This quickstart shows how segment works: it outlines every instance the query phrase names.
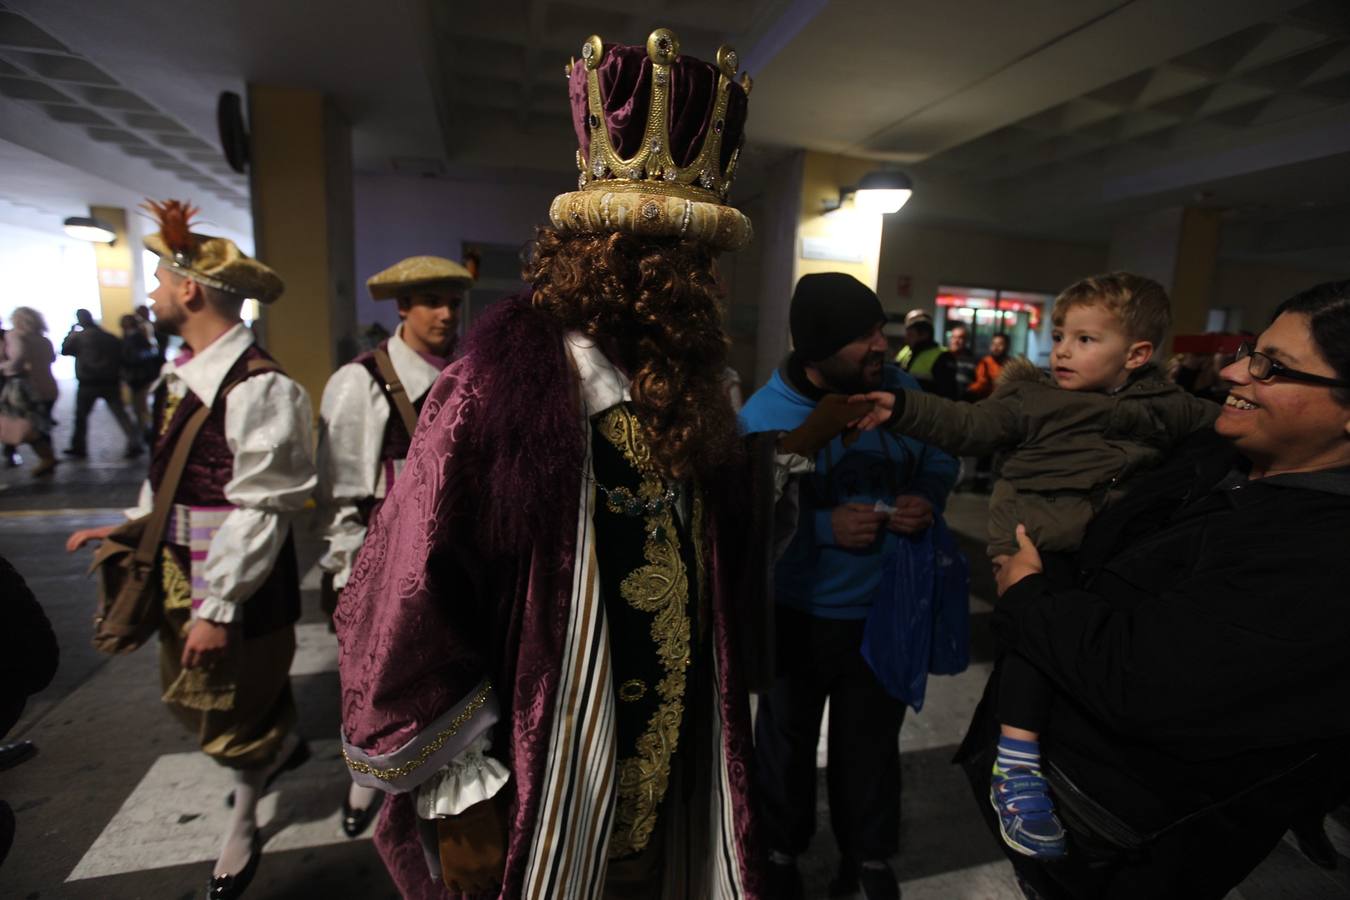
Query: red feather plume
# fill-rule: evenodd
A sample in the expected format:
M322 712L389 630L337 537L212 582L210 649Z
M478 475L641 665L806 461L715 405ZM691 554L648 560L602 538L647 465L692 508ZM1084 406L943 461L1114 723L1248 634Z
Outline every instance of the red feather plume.
M148 199L140 207L147 211L158 223L162 240L173 253L180 253L191 258L196 244L191 234L192 220L200 210L188 202L170 199L161 203Z

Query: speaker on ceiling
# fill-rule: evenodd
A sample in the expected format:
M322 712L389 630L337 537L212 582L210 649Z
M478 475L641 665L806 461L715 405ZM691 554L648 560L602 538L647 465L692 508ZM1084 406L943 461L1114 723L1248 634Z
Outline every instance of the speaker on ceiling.
M236 92L226 91L219 95L217 107L217 120L219 137L224 156L232 169L241 174L246 173L249 165L249 136L244 123L241 98Z

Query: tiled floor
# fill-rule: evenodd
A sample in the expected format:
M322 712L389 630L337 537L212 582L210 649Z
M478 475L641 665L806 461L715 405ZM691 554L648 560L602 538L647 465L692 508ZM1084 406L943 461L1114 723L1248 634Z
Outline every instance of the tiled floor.
M41 749L38 758L0 775L0 795L14 807L18 820L17 842L0 871L0 898L188 898L200 895L213 855L229 777L194 752L193 743L160 708L153 651L109 660L89 647L92 585L83 574L85 559L66 555L60 546L71 529L117 520L118 509L133 502L142 468L121 462L121 438L112 419L100 410L92 426L91 460L63 464L53 481L34 484L24 470L0 470L0 553L16 563L48 610L62 643L62 667L53 685L32 701L14 735L33 739ZM992 589L982 561L983 497L957 495L948 516L974 560L974 666L964 675L932 679L924 711L907 717L901 738L903 766L902 853L893 861L908 900L1014 900L1019 896L1001 852L985 830L968 788L949 760L983 687L993 650L985 625ZM265 806L267 850L250 898L383 898L394 894L370 841L348 841L337 829L336 812L346 781L336 742L339 718L335 646L318 615L316 597L310 589L293 673L302 729L316 752L310 764L280 780ZM1331 873L1313 867L1287 841L1232 895L1235 900L1350 898L1350 863ZM838 859L829 832L822 770L818 832L802 866L811 898L824 897ZM1339 850L1350 857L1350 830L1337 818L1329 831ZM305 534L301 562L312 563L318 544ZM57 413L68 419L67 403Z

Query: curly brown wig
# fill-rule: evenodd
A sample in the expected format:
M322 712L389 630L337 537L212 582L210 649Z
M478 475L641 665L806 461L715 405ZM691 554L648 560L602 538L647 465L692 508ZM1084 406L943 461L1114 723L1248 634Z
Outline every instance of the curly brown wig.
M595 340L631 377L634 411L646 432L654 461L664 476L711 478L717 470L736 459L740 451L738 427L723 381L728 345L720 309L722 292L714 272L714 252L705 246L676 238L640 237L626 233L566 234L541 226L522 273L533 286L533 305L557 318L565 328L579 330Z

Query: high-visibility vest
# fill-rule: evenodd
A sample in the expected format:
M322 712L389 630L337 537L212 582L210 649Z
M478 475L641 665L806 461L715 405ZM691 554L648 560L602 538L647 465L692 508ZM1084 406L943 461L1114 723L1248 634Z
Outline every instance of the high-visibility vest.
M933 368L937 360L943 353L947 352L946 348L940 345L935 345L920 352L916 357L913 353L912 348L908 346L901 348L896 358L896 363L903 369L919 379L931 379Z

